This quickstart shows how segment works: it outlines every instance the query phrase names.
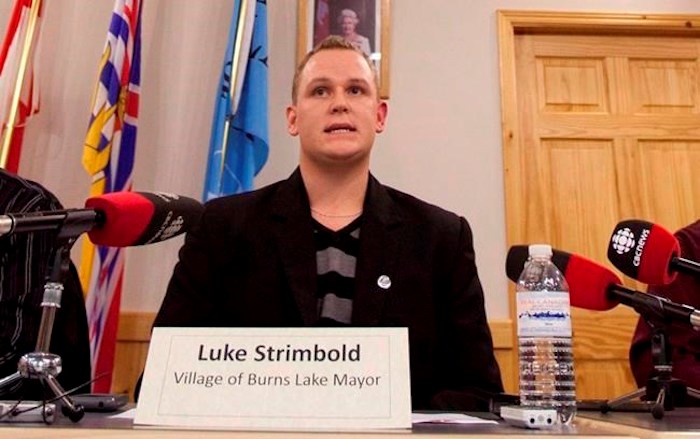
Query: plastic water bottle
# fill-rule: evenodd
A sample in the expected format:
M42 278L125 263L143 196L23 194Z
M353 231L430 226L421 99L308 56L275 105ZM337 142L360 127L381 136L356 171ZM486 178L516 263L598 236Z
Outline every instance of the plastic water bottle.
M520 387L520 403L522 407L535 408L556 409L558 414L558 422L562 424L570 424L576 412L575 380L573 362L571 315L568 284L560 271L551 261L552 250L550 245L530 245L529 256L516 286L518 325Z

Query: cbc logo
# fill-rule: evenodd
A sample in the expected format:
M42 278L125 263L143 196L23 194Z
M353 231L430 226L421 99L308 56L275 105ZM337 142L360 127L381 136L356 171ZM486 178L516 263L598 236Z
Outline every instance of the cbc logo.
M621 255L626 253L630 251L635 245L634 235L629 228L619 229L613 236L612 239L612 245L616 252Z
M184 223L182 216L178 216L175 220L166 227L161 236L160 240L165 240L170 238L178 234L183 227Z

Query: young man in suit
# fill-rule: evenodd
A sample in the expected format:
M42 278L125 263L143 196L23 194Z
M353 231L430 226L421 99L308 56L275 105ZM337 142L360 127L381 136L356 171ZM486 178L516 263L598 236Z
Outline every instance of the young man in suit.
M284 327L344 325L409 327L412 403L414 409L487 410L489 395L503 391L485 313L483 293L477 274L471 232L465 219L379 183L369 172L370 155L376 135L385 129L388 107L378 96L377 77L368 58L340 37L329 37L312 50L298 66L293 82L292 103L286 111L288 133L300 139L299 166L290 178L253 192L213 200L207 204L200 224L188 234L154 326L199 326Z

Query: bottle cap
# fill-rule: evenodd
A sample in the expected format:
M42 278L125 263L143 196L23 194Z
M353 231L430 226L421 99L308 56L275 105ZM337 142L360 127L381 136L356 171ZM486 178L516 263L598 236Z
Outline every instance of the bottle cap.
M530 257L552 257L552 247L547 244L533 244L528 247Z

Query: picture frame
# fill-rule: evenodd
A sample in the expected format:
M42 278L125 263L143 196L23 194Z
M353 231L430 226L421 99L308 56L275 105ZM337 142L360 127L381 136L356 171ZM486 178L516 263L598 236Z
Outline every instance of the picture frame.
M367 54L375 65L379 80L379 94L381 99L388 99L390 87L389 63L390 34L389 30L390 16L390 0L298 0L297 57L297 65L309 50L323 38L331 34L346 35L351 38L354 45Z

